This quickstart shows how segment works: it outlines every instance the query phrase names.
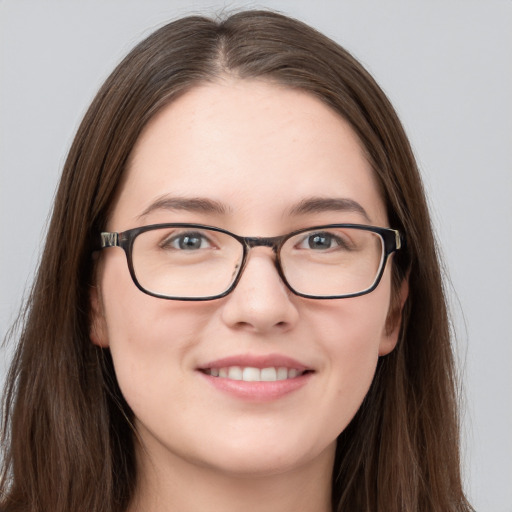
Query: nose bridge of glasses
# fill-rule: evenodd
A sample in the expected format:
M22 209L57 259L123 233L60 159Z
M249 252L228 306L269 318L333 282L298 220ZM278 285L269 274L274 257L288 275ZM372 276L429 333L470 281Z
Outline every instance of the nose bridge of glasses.
M241 241L242 241L246 248L244 261L243 262L239 269L239 275L242 275L245 271L250 258L249 253L250 249L258 247L266 247L272 249L273 258L273 263L280 278L284 280L283 275L278 256L278 252L284 238L283 236L278 236L274 237L243 237Z
M277 253L278 246L282 238L283 237L245 237L244 242L247 248L250 249L256 247L268 247L272 248L273 252Z

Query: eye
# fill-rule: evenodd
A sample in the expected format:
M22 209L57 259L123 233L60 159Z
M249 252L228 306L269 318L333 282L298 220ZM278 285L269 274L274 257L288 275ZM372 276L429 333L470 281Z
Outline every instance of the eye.
M347 242L339 236L329 232L313 232L308 234L295 246L300 249L310 249L318 251L325 251L327 250L348 248Z
M195 250L211 248L212 245L207 236L200 232L188 232L170 237L164 241L161 245L162 248L167 248L188 251L195 251Z

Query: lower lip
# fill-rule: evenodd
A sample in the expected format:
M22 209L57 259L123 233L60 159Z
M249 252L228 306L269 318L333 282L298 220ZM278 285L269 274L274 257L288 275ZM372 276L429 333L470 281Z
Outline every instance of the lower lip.
M214 377L203 372L199 372L210 384L220 391L242 400L253 401L267 401L276 400L300 389L307 384L313 374L311 371L295 378L277 381L267 381L249 382L238 380L233 380L226 378Z

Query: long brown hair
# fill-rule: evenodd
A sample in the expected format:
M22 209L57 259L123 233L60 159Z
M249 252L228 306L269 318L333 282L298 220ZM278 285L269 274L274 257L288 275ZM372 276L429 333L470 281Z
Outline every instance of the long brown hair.
M228 75L243 79L260 78L309 92L322 100L349 122L359 137L381 185L391 226L406 234L406 248L392 260L395 291L406 275L409 280L409 296L405 305L399 342L392 353L380 359L372 386L355 418L339 437L333 476L333 509L362 512L469 511L460 479L456 385L447 311L437 253L420 176L406 135L391 105L374 80L352 56L334 42L300 22L272 12L248 10L219 21L193 16L167 24L138 45L118 66L97 94L79 129L64 167L40 268L24 313L17 351L9 373L4 400L3 441L6 448L0 485L2 506L8 511L41 512L123 512L131 500L136 476L132 415L119 390L108 350L97 348L89 339L89 296L94 267L93 254L99 232L103 229L132 147L146 123L165 105L194 86Z

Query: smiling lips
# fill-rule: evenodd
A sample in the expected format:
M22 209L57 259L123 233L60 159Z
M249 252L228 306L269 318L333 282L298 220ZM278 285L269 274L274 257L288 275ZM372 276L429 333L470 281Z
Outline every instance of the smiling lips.
M279 355L270 355L266 356L237 356L216 360L197 369L210 384L220 391L245 400L258 401L274 400L301 388L308 382L310 377L314 374L314 370L293 359Z
M208 368L204 370L205 373L214 377L225 378L232 380L251 382L270 382L279 381L296 378L305 372L296 368L278 367L266 367L264 368L233 366L228 367L214 368Z

